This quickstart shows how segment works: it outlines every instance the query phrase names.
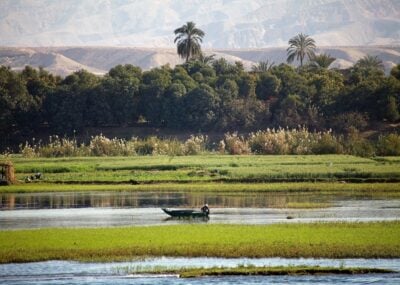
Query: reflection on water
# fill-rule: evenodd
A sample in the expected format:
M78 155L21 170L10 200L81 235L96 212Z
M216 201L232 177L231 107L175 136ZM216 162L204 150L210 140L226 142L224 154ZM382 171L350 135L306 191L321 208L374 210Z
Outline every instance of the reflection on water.
M29 284L42 285L51 285L55 284L60 285L90 285L94 284L99 285L151 285L155 284L162 285L202 285L206 284L219 285L229 285L233 284L240 285L280 284L282 285L291 284L304 285L313 284L317 285L336 284L349 284L353 285L376 284L384 285L389 284L400 284L400 274L370 274L368 275L341 275L287 276L235 276L213 277L206 277L186 279L182 279L171 276L160 276L146 275L134 276L130 275L122 276L63 276L37 277L33 279L23 276L7 280L0 280L0 284L15 285L25 285Z
M105 227L128 226L159 225L165 225L195 223L222 224L262 224L307 222L358 221L384 221L400 219L400 200L387 201L383 200L358 200L354 201L340 201L337 206L324 209L288 209L266 208L216 208L211 205L210 219L206 221L199 219L172 219L159 208L88 208L66 209L28 209L0 211L0 230L11 229L56 227ZM289 215L293 219L286 219Z
M173 192L169 193L149 192L77 192L73 193L4 194L0 196L0 230L5 229L39 228L52 227L105 227L151 225L164 225L188 223L232 224L262 224L308 222L331 221L373 221L396 220L400 219L400 200L376 200L366 197L360 199L353 197L303 193L191 193ZM168 216L160 208L186 208L199 209L204 203L208 203L211 208L210 221L205 221L198 219L168 219ZM291 209L287 207L290 203L316 203L326 203L331 207L312 209Z
M304 276L253 276L243 277L239 276L215 277L187 279L180 279L175 276L140 275L128 274L136 268L153 268L212 267L216 266L235 267L245 264L250 264L258 266L317 265L339 267L343 265L347 267L375 267L396 270L400 270L400 259L301 259L267 258L254 259L244 258L233 259L217 258L167 258L163 257L129 262L105 263L83 263L63 261L54 261L18 264L6 264L0 265L0 284L121 284L170 284L174 285L189 284L292 284L333 284L337 283L358 284L399 284L400 278L400 273L380 275L373 274L367 275L356 275L352 276L344 275Z
M307 193L235 193L231 194L227 193L193 193L173 192L169 193L163 192L73 192L69 193L52 193L0 194L0 210L27 209L49 209L99 207L127 208L162 207L193 207L197 208L206 203L216 207L251 208L283 208L289 203L329 203L333 201L346 199L348 198L338 196Z

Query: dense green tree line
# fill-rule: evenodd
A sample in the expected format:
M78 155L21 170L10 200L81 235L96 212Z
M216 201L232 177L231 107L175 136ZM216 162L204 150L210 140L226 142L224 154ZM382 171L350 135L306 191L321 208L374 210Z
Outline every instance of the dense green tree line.
M284 64L245 71L241 62L232 64L223 59L203 58L193 59L184 64L174 67L164 66L146 71L131 65L119 65L113 68L104 76L98 76L82 70L63 78L55 76L42 69L37 70L27 66L22 72L14 71L7 67L0 67L0 132L2 136L11 135L16 131L30 133L45 127L52 133L65 134L81 130L86 127L123 126L135 124L138 120L145 121L151 126L185 129L193 132L217 130L247 130L264 129L268 127L296 127L300 125L319 130L331 128L341 132L351 127L362 129L371 121L397 121L399 117L400 90L399 65L394 68L389 76L385 75L381 66L373 63L371 57L362 59L351 68L343 70L328 69L317 64L308 64L297 68Z

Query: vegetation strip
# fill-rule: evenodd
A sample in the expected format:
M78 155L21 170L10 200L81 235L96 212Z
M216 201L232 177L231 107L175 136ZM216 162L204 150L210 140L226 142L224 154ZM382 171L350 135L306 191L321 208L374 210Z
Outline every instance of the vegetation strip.
M140 272L140 273L163 274L178 274L180 278L193 278L205 276L226 276L233 275L237 276L260 275L264 276L279 275L299 275L344 274L352 275L357 274L380 274L395 273L395 271L386 269L374 268L360 268L330 267L308 266L283 266L267 267L245 266L241 266L234 268L217 267L207 268L187 268L175 270L160 270ZM133 272L134 274L139 272Z
M12 157L16 172L16 178L22 183L30 183L35 182L61 184L108 184L112 185L127 184L153 184L172 183L179 184L202 183L262 183L309 182L392 183L400 181L400 169L397 165L390 162L394 159L389 157L376 160L345 155L287 155L283 156L247 155L240 156L218 155L210 155L175 157L162 156L134 157L96 157L64 158L28 158ZM40 178L35 178L38 173Z
M400 195L400 183L367 183L363 184L341 183L337 182L333 183L322 182L276 183L265 184L261 183L226 183L202 182L200 183L189 183L185 184L169 183L142 185L120 184L116 185L98 184L94 185L68 184L36 183L26 183L0 187L0 193L24 193L47 192L75 192L98 191L111 191L160 192L217 192L221 193L228 192L240 193L259 192L313 192L334 194L336 193L354 195L361 194L377 196L383 195L392 197Z
M243 225L186 225L139 227L76 229L55 228L49 229L0 231L0 263L41 261L46 260L65 260L106 261L128 260L135 257L150 256L185 256L189 257L200 256L229 257L284 257L349 258L400 258L400 221L393 222L365 223L343 223L283 224L263 226Z

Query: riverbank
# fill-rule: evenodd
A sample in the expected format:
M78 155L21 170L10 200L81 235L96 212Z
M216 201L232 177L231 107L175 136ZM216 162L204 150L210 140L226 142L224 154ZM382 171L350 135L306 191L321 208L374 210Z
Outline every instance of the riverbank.
M336 193L354 195L366 195L396 197L400 197L400 183L354 183L328 182L268 183L224 183L210 182L188 183L171 183L149 184L140 185L124 184L108 185L110 184L71 184L61 183L59 184L38 182L40 183L23 183L0 187L0 193L28 193L51 192L76 192L99 191L121 191L144 192L207 192L220 193L233 192L238 193L261 192L300 192L334 194Z
M367 258L391 258L400 257L400 222L361 223L327 223L256 226L236 225L191 225L82 229L68 229L56 228L48 229L0 231L0 263L25 262L52 260L109 261L128 260L134 258L148 256L185 256L189 257L200 256L229 257L286 257Z

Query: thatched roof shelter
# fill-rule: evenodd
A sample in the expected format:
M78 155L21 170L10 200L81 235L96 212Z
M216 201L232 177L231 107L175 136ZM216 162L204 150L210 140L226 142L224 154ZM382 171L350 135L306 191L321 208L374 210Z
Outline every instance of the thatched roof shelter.
M13 162L6 161L8 162L0 162L0 185L6 185L15 183L16 180L15 175L14 167L12 163Z

